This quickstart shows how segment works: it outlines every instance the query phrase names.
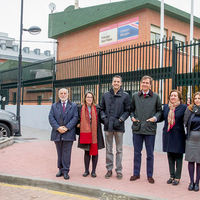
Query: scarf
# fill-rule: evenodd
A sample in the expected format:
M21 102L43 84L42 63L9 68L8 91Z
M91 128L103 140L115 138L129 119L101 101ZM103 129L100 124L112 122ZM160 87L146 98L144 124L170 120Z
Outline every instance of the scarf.
M192 112L197 116L200 116L200 107L196 105L194 105L193 108Z
M173 104L172 104L170 101L168 105L170 110L169 109L168 118L168 131L167 129L168 132L174 127L175 123L175 111L176 107L180 105L180 101L177 102Z
M89 112L87 107L88 106L84 104L81 109L80 127L80 144L90 144L90 148L89 153L91 155L98 155L97 137L97 113L95 105L92 105L91 108L91 119L90 121Z

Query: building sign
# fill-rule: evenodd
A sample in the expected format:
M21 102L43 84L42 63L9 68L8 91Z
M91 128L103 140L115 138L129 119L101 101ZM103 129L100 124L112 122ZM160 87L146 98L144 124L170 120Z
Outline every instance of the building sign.
M135 18L121 22L120 23L111 25L111 26L100 29L99 38L99 45L100 47L109 45L117 43L135 39L138 38L139 32L139 17L137 17Z
M99 46L104 46L113 44L117 43L117 24L113 24L115 25L112 25L108 27L100 29L99 38Z
M138 17L130 20L128 20L118 24L118 42L121 42L134 39L138 38L139 32L139 22Z

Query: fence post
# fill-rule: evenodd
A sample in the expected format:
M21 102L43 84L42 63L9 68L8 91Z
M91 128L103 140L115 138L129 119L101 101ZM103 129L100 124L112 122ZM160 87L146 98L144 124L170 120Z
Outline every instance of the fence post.
M52 103L55 103L56 97L55 85L56 77L56 67L55 56L52 60L52 68L53 72L52 77L52 84L53 88L52 93Z
M101 91L101 83L102 69L102 52L103 51L99 52L99 70L98 83L99 87L98 96L98 102L100 105Z
M176 89L177 85L176 87L177 80L176 82L177 68L177 44L175 42L175 38L173 35L172 42L172 68L171 72L172 84L172 89Z

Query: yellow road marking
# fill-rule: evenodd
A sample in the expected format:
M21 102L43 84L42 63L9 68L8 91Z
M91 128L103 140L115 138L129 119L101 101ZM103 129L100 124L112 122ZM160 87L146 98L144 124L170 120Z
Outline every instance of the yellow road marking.
M67 193L65 192L61 192L47 189L36 187L22 185L18 185L3 183L0 182L0 186L4 186L16 188L27 189L38 191L42 191L53 194L63 196L68 196L76 198L78 198L86 200L98 200L95 198L93 198L79 195Z

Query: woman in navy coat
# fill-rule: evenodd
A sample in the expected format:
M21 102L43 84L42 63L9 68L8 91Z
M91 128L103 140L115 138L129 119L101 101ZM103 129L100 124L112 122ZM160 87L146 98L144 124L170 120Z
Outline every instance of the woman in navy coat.
M169 103L165 105L164 104L163 115L164 119L163 138L163 152L167 152L169 167L170 177L168 181L167 180L167 184L178 185L181 177L182 166L183 154L185 151L185 142L186 138L184 129L184 125L183 121L184 117L184 113L187 107L185 104L182 104L182 97L180 92L176 90L172 90L170 93L169 98Z
M190 191L194 190L195 191L199 191L200 170L200 92L196 92L193 97L192 104L187 107L184 117L184 123L187 128L187 134L186 147L185 160L188 161L188 170L190 178L190 183L188 187L189 192ZM196 170L196 180L194 183L194 173ZM195 164L196 162L196 166L195 168Z

